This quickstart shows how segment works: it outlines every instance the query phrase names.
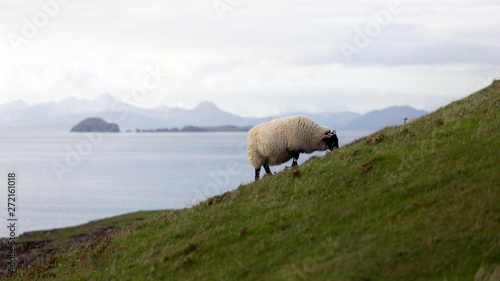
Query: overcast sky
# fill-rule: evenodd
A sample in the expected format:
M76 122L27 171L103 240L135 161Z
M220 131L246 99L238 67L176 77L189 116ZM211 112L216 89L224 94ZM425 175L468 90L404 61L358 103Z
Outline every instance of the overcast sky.
M106 92L119 99L144 107L163 105L192 108L202 101L210 100L226 111L247 116L262 116L292 112L352 111L361 113L394 105L406 105L430 111L488 85L494 77L500 79L500 2L496 0L460 1L434 1L426 0L410 1L254 0L167 0L163 1L85 0L1 0L0 8L0 104L19 99L32 103L62 100L69 97L92 99Z

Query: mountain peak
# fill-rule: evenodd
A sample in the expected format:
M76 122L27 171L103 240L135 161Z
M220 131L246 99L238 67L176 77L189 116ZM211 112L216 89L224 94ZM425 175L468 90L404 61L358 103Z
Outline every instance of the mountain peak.
M421 116L427 114L427 112L422 110L418 110L410 106L393 106L380 110L375 110L371 111L349 123L343 127L349 130L377 130L382 128L385 126L389 126L403 123L405 118L416 118Z
M2 107L9 108L23 108L29 105L24 101L20 99L17 100L13 101L2 105Z
M116 100L112 95L108 93L105 93L95 98L92 102L112 102Z
M204 101L200 103L193 109L196 111L211 112L215 111L220 110L213 102L208 101Z

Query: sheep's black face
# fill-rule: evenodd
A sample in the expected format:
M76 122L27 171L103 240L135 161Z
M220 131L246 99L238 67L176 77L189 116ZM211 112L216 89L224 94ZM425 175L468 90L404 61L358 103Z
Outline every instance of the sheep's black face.
M328 148L328 149L332 151L335 148L339 148L338 139L338 138L335 131L331 132L329 132L325 135L331 136L329 138L325 138L324 141L325 141Z

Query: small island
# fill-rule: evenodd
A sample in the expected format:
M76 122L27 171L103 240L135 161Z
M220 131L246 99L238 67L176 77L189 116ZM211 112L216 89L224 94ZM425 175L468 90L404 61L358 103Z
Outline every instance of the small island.
M120 132L119 127L117 124L113 123L108 123L104 120L100 118L94 118L88 118L80 122L76 125L72 127L70 132Z
M219 126L207 127L205 126L201 127L195 126L189 125L191 126L185 126L180 129L176 127L170 128L172 129L167 128L149 129L136 129L135 132L137 133L146 132L144 133L159 132L247 132L254 126L246 126L240 127L232 125ZM126 132L132 132L130 129Z

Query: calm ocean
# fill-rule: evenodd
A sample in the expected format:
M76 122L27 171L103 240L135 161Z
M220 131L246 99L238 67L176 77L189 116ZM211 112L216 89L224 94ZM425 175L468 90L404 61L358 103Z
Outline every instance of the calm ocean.
M4 207L0 208L3 221L7 221L7 174L11 171L17 172L16 213L18 220L17 234L29 231L72 226L103 218L140 210L170 209L187 207L207 197L219 194L236 188L242 183L252 182L254 175L254 170L248 162L246 151L246 133L121 133L117 134L79 133L10 133L0 132L0 177L5 186L2 191ZM338 132L340 146L366 134L366 132ZM299 165L308 159L311 155L302 154L299 160ZM282 170L284 165L271 168L273 172ZM7 230L0 231L0 237L7 237ZM324 156L325 152L319 152L315 154Z

